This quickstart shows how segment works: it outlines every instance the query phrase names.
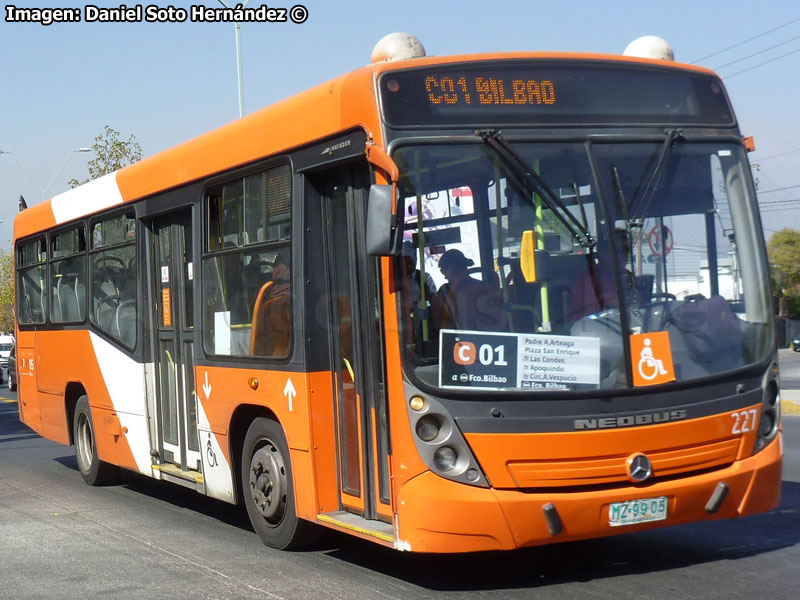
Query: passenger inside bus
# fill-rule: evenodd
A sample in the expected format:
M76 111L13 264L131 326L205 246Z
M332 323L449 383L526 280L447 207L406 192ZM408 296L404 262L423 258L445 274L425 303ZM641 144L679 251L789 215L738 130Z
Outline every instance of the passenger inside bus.
M443 254L439 261L439 267L448 282L440 288L439 294L443 309L441 321L442 329L452 329L490 331L502 331L506 329L506 322L504 305L498 289L469 276L468 270L475 262L467 258L460 250L450 249Z
M289 262L288 251L280 250L276 256L273 264L272 277L273 284L269 291L269 295L273 298L279 296L288 296L290 292L290 278L291 272Z
M433 328L434 322L438 323L441 315L441 309L435 283L427 271L424 276L424 286L422 285L423 277L421 271L417 269L417 252L413 244L409 241L404 241L402 247L402 275L405 281L406 289L406 310L411 319L413 339L415 343L427 342L438 338L438 329Z
M422 288L421 284L422 276L421 272L416 268L417 262L416 250L411 242L405 240L402 247L402 253L404 272L404 276L407 281L407 291L412 307L416 307L422 300ZM426 302L433 302L436 295L436 289L435 284L429 273L425 273L425 298Z
M281 250L276 256L274 261L271 280L263 284L255 303L253 311L250 342L250 354L260 356L284 357L288 355L291 338L291 287L290 278L291 272L287 252Z

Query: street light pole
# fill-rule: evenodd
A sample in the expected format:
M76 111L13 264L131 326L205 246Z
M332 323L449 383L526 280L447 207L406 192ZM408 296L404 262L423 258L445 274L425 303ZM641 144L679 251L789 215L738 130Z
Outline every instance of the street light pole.
M244 117L243 82L242 62L241 49L241 43L240 22L236 21L235 26L236 53L237 57L237 74L238 84L239 106L239 116ZM218 0L222 5L228 8L233 8L224 0ZM249 4L250 0L247 0L243 3L236 4L244 8Z
M27 176L38 188L42 196L42 200L45 200L46 193L53 183L58 175L64 167L71 156L76 152L90 152L91 148L81 147L72 150L69 152L47 185L43 188L19 160L13 152L5 150L0 150L0 155L5 154L11 156Z
M71 150L65 158L60 166L51 179L42 191L42 198L44 201L46 192L51 186L60 172L62 171L70 157L77 152L90 152L92 148L81 147Z
M32 182L36 185L40 192L44 195L44 191L37 181L17 158L13 152L5 150L0 150L0 155L6 154L12 157L18 165Z

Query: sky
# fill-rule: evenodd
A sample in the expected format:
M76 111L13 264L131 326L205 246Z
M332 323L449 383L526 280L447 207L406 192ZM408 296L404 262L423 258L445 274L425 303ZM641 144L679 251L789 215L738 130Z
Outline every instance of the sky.
M539 1L406 0L400 3L348 0L300 0L308 11L305 23L243 23L241 29L245 113L251 112L368 63L375 43L388 32L405 31L418 36L430 56L500 51L562 51L621 54L629 42L643 35L657 35L671 43L677 61L697 64L717 70L723 78L744 135L755 137L756 151L750 154L759 194L766 237L784 227L800 228L800 7L796 0L701 0L664 2L567 0ZM12 248L12 224L20 194L32 205L52 196L68 189L68 179L87 177L86 162L93 154L72 151L90 145L108 124L126 139L133 133L147 157L238 118L239 112L234 25L230 23L144 23L29 23L7 22L9 4L4 2L0 32L0 151L0 250ZM146 1L142 7L221 7L218 0ZM13 4L20 8L76 7L84 17L87 2L18 1ZM269 7L292 9L294 0L278 0ZM120 7L120 2L93 2L96 7ZM251 0L249 7L260 7L264 0Z

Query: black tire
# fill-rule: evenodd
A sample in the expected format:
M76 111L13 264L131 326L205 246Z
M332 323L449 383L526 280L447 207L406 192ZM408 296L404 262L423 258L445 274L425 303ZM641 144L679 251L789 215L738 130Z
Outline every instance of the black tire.
M114 484L119 479L119 467L98 459L93 424L87 396L83 394L78 400L74 411L73 428L73 437L75 445L75 452L79 470L85 482L90 485L95 486Z
M16 380L14 379L9 378L9 390L12 391L16 391L17 387Z
M241 460L241 476L240 480L244 503L252 525L265 545L279 549L295 549L313 543L318 533L317 526L296 516L295 498L289 450L282 428L276 421L265 418L256 418L250 426L245 437Z

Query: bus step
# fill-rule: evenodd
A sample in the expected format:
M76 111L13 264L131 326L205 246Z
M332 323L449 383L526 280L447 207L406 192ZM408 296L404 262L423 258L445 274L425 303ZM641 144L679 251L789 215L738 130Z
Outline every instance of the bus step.
M368 537L380 541L389 546L393 546L395 541L393 525L380 521L367 519L355 514L343 511L334 512L319 514L317 518L318 522L332 526L337 529L344 530L351 533L361 534L362 537Z
M152 464L152 470L160 472L160 479L169 481L204 493L204 481L203 474L197 471L183 471L177 466L169 463L163 464Z

